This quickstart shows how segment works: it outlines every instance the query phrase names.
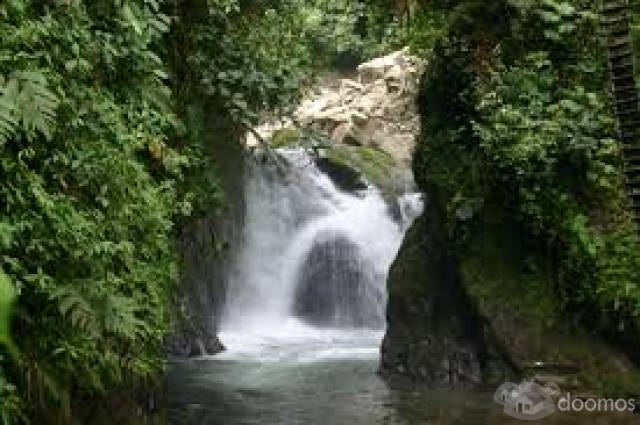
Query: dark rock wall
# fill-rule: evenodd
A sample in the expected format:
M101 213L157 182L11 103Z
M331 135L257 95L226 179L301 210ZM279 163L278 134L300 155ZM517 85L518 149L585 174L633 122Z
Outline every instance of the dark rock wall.
M224 112L216 112L215 106L204 105L202 114L217 118L207 119L200 136L207 152L213 178L222 187L224 198L222 207L213 205L209 211L195 215L182 226L177 242L182 259L181 280L176 296L172 320L173 330L167 341L168 352L173 355L188 356L218 353L224 349L217 336L218 327L226 294L226 280L240 243L244 214L244 192L245 152L240 142L243 131L229 126L229 120L224 120Z
M438 218L427 204L427 212L412 225L406 236L397 258L391 268L388 279L387 332L383 341L381 371L386 376L403 376L433 384L467 386L481 383L482 356L484 351L481 322L470 305L460 281L459 272L454 262L449 256Z
M447 225L440 219L442 204L432 196L423 215L410 229L389 274L388 282L387 331L382 345L381 372L384 377L408 379L434 386L496 386L506 381L529 377L545 382L553 381L565 390L610 392L614 394L634 394L637 390L637 372L627 357L580 325L564 315L559 297L555 295L555 267L544 247L532 245L524 236L521 226L498 208L487 208L487 213L462 249L448 238Z
M425 212L409 231L389 274L388 285L387 329L382 348L381 373L388 378L406 378L438 386L498 385L508 379L531 377L554 380L565 390L608 392L612 394L640 394L638 373L624 353L626 347L614 348L568 312L558 282L561 271L553 246L525 231L514 204L513 194L507 188L488 184L484 177L492 171L483 167L484 155L475 147L473 123L477 112L474 82L485 77L486 62L499 43L502 47L512 27L503 18L508 2L470 2L467 9L452 21L448 40L438 47L422 77L418 101L422 131L413 154L413 169L416 182L429 199ZM463 209L457 201L461 198L469 200L481 199L482 203ZM511 48L516 52L521 46L516 42Z

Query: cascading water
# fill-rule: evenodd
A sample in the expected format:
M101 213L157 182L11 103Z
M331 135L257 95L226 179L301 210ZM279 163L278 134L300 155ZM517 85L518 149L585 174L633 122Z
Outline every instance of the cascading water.
M281 167L259 161L251 165L246 182L246 212L243 244L230 280L229 297L220 336L228 350L215 356L173 362L169 370L169 425L243 425L247 424L284 425L370 425L374 424L403 425L430 423L475 425L513 423L492 400L493 392L430 391L420 388L387 385L377 374L380 341L383 334L384 282L388 267L398 248L402 233L421 207L419 195L405 195L393 203L386 202L374 188L355 194L341 193L303 151L290 151L279 154L285 165ZM558 417L558 423L590 423L598 419ZM601 422L615 424L628 423L628 417L618 422Z
M420 196L410 193L391 203L373 188L354 193L341 192L328 176L319 171L310 155L301 150L278 151L279 165L256 157L245 174L245 210L243 239L228 284L228 297L219 336L228 350L213 357L175 364L169 375L172 424L344 424L370 424L390 415L388 388L376 374L381 340L384 332L385 282L388 269L399 247L404 231L421 209Z
M280 163L256 161L250 165L245 188L246 210L243 242L233 274L229 277L228 296L220 335L232 351L238 334L267 336L282 332L286 327L294 334L303 330L313 335L312 327L339 330L355 329L372 330L376 335L384 329L385 283L387 271L398 249L405 229L421 208L419 196L407 195L398 201L399 219L393 217L389 204L374 187L357 193L346 193L339 190L329 177L319 170L310 156L302 150L279 151Z

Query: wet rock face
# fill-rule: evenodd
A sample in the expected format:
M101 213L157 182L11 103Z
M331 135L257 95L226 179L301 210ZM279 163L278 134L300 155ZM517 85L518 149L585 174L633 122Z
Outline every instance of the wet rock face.
M383 312L379 308L384 294L375 286L372 268L367 266L360 257L358 247L344 237L336 236L316 243L309 253L302 266L299 276L294 304L294 314L311 324L327 326L381 328L384 322Z
M365 189L368 187L366 182L362 178L361 174L355 169L335 161L332 161L328 158L322 158L322 157L315 160L316 164L320 170L329 176L336 186L345 191L352 192Z
M407 378L434 386L446 387L497 386L507 381L515 382L523 378L536 379L540 382L560 382L563 390L600 391L611 384L621 393L638 394L640 390L634 383L630 387L623 376L631 376L635 369L623 353L592 334L592 330L576 324L565 317L558 307L552 291L553 273L540 254L522 236L521 226L494 210L480 221L478 232L469 237L469 246L453 255L449 254L455 248L447 237L446 226L437 211L440 204L432 198L423 215L410 229L389 274L388 283L387 330L382 346L381 373L388 378Z
M449 386L468 387L481 383L481 359L484 352L481 321L474 315L461 289L455 268L443 250L437 236L430 231L435 226L424 217L417 220L409 231L396 260L392 266L388 280L389 298L387 309L387 329L381 351L381 373L387 377L403 377L437 386Z
M222 245L233 236L230 233L235 226L230 218L212 214L211 216L198 218L183 228L178 242L182 255L182 275L181 284L177 292L172 313L172 330L166 341L167 352L172 355L185 357L212 354L222 351L223 347L217 336L219 317L225 292L224 281L225 272L224 263L230 256L230 249Z
M214 329L209 329L201 324L206 322L206 318L185 320L178 324L168 339L166 346L167 352L172 355L182 357L190 357L216 354L224 350L224 346L216 334ZM208 318L213 325L213 318Z
M166 340L166 349L169 354L180 356L195 356L207 354L216 354L224 349L217 335L219 323L227 289L226 284L231 263L241 239L241 230L243 225L244 197L243 193L245 162L245 154L234 128L228 127L230 120L226 120L223 111L207 110L207 115L218 117L207 122L207 130L203 134L211 135L202 143L217 154L211 155L213 178L220 183L225 196L225 209L211 206L211 210L193 216L180 227L176 243L181 257L181 273L180 284L176 292L171 313L171 331Z

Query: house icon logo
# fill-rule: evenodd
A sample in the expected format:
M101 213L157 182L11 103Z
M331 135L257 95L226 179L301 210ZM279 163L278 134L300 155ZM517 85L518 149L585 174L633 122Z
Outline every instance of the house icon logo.
M504 413L515 418L525 420L538 420L547 417L555 412L555 404L549 388L543 387L533 382L525 382L518 384L507 382L499 387L494 394L494 401L503 407Z

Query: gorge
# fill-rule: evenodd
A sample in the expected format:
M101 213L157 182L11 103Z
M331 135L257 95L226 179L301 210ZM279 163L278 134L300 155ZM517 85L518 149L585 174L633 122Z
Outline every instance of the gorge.
M225 300L219 314L217 328L224 352L191 360L174 360L169 371L169 421L176 424L249 423L257 418L264 423L371 423L412 424L435 419L451 423L507 423L491 401L492 391L502 383L526 376L543 383L555 382L565 388L583 388L595 376L632 373L633 366L621 352L574 326L543 328L557 313L521 301L513 291L522 291L522 279L544 279L519 270L526 248L518 236L520 230L497 209L484 222L468 254L454 257L437 189L416 193L405 152L392 142L403 138L389 134L385 145L379 146L361 131L375 127L361 106L367 101L353 101L352 83L343 80L318 91L320 97L305 101L297 116L309 124L319 120L325 131L338 132L345 120L357 144L345 137L318 148L304 148L301 140L288 140L287 146L264 151L250 133L250 150L243 154L242 225L225 279ZM418 137L412 103L423 105L416 83L413 90L385 92L373 103L389 114L372 118L415 129L413 137ZM396 82L412 76L414 70L403 74L399 52L365 65L368 81L357 89L362 96L393 74ZM369 180L358 153L370 148L392 158L387 174L396 180L378 179L379 188ZM288 122L258 128L264 140L274 142L285 129L297 138L303 135ZM557 423L580 423L588 417L577 412L557 414ZM608 424L626 423L628 415L604 415ZM348 155L334 156L336 150Z
M0 10L0 425L325 425L513 425L525 419L557 425L637 423L640 400L640 111L637 85L640 54L640 0L103 0L2 0Z

